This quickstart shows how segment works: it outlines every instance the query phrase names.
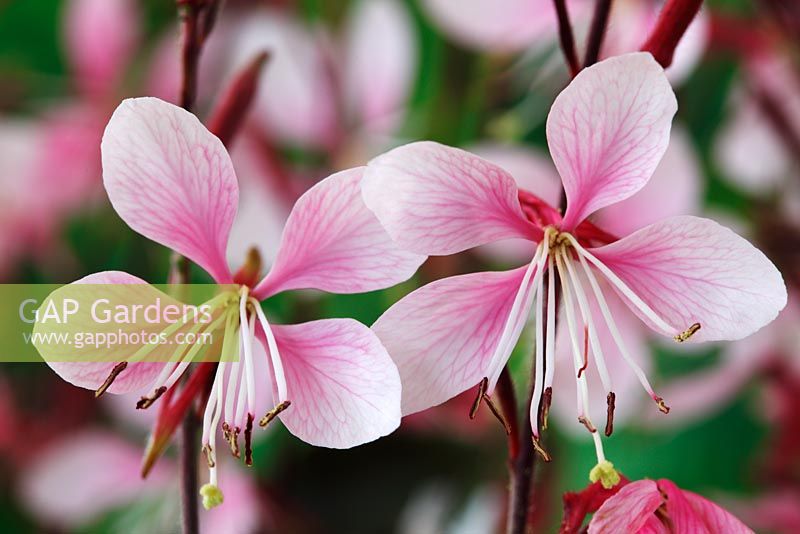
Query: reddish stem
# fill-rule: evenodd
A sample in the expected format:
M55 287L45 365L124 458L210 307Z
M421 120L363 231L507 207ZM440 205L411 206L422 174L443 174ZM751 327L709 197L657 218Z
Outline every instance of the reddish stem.
M585 57L584 68L592 65L598 61L600 52L607 28L608 21L611 9L611 0L597 0L596 6L592 21Z
M661 11L655 26L649 37L642 47L641 51L650 52L665 69L671 65L676 47L699 10L702 4L702 0L668 0Z
M580 66L576 52L575 42L571 23L565 0L554 0L558 20L560 44L569 68L572 77L574 78L580 70Z

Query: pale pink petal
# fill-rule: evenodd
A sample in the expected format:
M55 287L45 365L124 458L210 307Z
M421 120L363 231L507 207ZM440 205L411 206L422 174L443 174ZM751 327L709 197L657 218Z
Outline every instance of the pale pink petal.
M292 405L279 416L290 432L304 441L313 445L339 449L352 447L375 440L394 431L400 423L400 404L401 386L396 367L375 334L367 327L351 319L329 319L294 325L274 325L273 329L286 375L287 395Z
M682 493L697 515L710 533L743 534L752 534L753 531L729 512L712 502L699 495L683 490ZM670 509L670 502L668 499L667 504L668 512L672 518L672 512ZM663 487L664 480L659 480L659 487Z
M477 386L481 379L492 376L491 359L499 342L526 269L522 267L512 271L475 273L438 280L416 290L397 302L382 315L372 327L397 364L403 384L403 414L408 415L442 403L469 388Z
M556 207L560 204L561 186L558 172L547 154L537 149L521 145L510 145L495 143L484 143L470 147L470 152L500 167L513 177L519 189L525 190L532 193L552 206Z
M682 129L674 128L666 152L649 182L639 191L629 198L600 210L596 215L596 220L599 226L615 235L622 236L665 218L674 216L699 214L701 208L703 179L699 161L687 133Z
M509 173L515 180L520 189L533 193L552 206L558 206L560 202L561 184L559 176L552 162L547 155L535 149L519 145L509 145L485 143L471 147L469 151L497 165ZM476 252L493 261L499 261L509 265L518 265L532 258L535 245L526 239L511 239L486 244L479 247Z
M545 0L462 0L455 2L451 0L423 0L422 6L433 21L444 30L447 34L460 43L475 49L502 52L518 51L538 43L548 43L555 34L556 21L553 3Z
M392 124L392 120L404 106L414 80L417 57L415 28L403 2L396 0L373 0L356 4L348 22L345 47L344 94L350 111L371 131L383 132Z
M269 65L265 69L259 84L259 89L254 112L256 118L262 120L270 132L285 142L315 147L328 147L334 140L338 126L336 91L333 86L330 66L322 50L322 43L299 21L272 10L264 10L251 13L237 25L237 36L232 48L233 56L230 61L231 71L236 72L251 60L256 54L266 50L270 53Z
M650 400L638 379L622 356L612 336L594 299L590 298L589 305L606 365L612 381L611 385L617 399L614 417L615 427L621 427L642 412L642 406ZM556 353L551 414L561 422L560 429L587 439L592 437L577 420L576 391L576 373L574 369L572 349L568 329L559 327L556 334ZM647 345L646 329L637 318L606 284L599 281L603 287L604 295L612 315L631 357L648 376L652 367L652 349ZM607 393L604 389L596 365L595 357L590 353L586 374L588 383L590 415L595 426L601 427L605 425L607 410ZM578 331L581 348L585 342L582 325ZM580 319L580 312L576 302L576 317ZM664 396L668 403L672 397ZM589 288L588 282L584 282L584 287ZM558 324L566 325L565 319Z
M337 293L357 293L386 288L406 280L413 275L425 257L400 249L390 238L375 216L365 205L361 195L361 180L365 169L361 167L337 173L320 182L299 198L288 218L275 263L269 273L254 291L259 298L290 289L312 288Z
M98 348L85 347L83 361L75 362L50 361L43 355L45 362L63 379L79 387L95 390L99 388L109 376L116 363L107 361L104 355L109 350L102 346ZM116 378L107 392L121 394L142 390L154 381L164 366L162 362L141 362L129 364ZM140 303L154 302L156 297L169 298L146 282L130 274L116 271L107 271L89 275L75 282L77 284L142 284L143 297ZM142 326L134 324L124 325L120 324L121 329L128 327L131 332L142 332ZM78 326L79 316L73 316L71 331L80 330ZM93 349L98 355L95 362L88 359ZM126 298L132 298L129 293Z
M613 496L604 502L594 515L588 527L589 534L617 534L623 532L634 533L643 527L662 503L663 498L655 482L651 480L640 480L626 485Z
M405 145L377 157L368 164L362 186L364 198L367 205L377 216L392 238L403 248L425 255L447 255L489 242L510 238L535 239L541 237L541 231L526 219L519 204L517 187L512 177L500 167L462 150L427 141Z
M668 144L671 121L677 109L676 98L660 65L647 53L635 53L607 59L583 70L556 99L548 117L546 130L550 152L563 181L568 201L563 227L569 231L596 210L627 198L643 187L653 174Z
M701 323L701 328L689 341L735 340L748 336L774 319L787 302L786 289L780 274L766 256L748 242L728 229L710 220L691 216L671 218L644 228L612 244L592 250L593 254L626 283L636 294L677 331L660 333L672 336L695 323ZM640 315L651 327L658 328Z
M112 434L99 431L86 431L56 442L34 459L33 464L23 471L19 492L20 499L26 508L47 524L70 529L84 525L117 507L127 504L134 500L153 496L167 486L172 475L171 466L160 461L145 481L140 477L142 448L130 444Z
M119 84L132 57L139 35L138 15L136 2L129 0L69 0L65 24L66 47L81 90L97 95L107 94Z
M106 129L101 146L104 183L112 204L122 219L135 231L180 253L207 270L217 282L226 283L231 279L225 259L226 244L238 204L238 184L231 160L221 141L209 132L195 116L178 107L154 98L138 98L124 100L114 113Z

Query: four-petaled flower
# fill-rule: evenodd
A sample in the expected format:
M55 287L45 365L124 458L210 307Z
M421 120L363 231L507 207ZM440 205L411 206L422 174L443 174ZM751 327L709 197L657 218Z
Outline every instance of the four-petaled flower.
M631 355L603 296L610 288L651 328L680 342L740 339L769 323L786 304L786 291L780 273L760 251L731 231L710 220L687 216L671 217L619 239L587 220L595 211L630 197L647 183L668 145L671 121L677 109L677 101L661 67L645 52L611 58L582 71L554 101L545 127L551 155L562 179L568 207L563 215L534 195L518 189L513 178L500 167L467 152L430 142L413 143L393 150L369 162L362 184L363 198L395 241L408 251L428 255L447 255L502 239L521 238L534 242L530 264L511 271L474 273L438 280L413 292L387 310L373 327L398 366L403 384L402 413L410 414L438 404L478 384L491 393L533 309L535 328L535 387L530 413L534 444L541 455L548 458L538 439L546 418L552 391L557 290L562 294L578 398L578 419L594 436L600 471L608 470L599 434L590 416L585 370L591 358L599 373L608 400L606 434L612 431L615 392L599 339L602 334L613 338L619 353L663 412L669 411Z
M226 357L218 364L204 414L203 441L211 471L210 482L202 490L207 507L222 502L217 483L216 437L220 423L235 455L239 455L238 434L245 431L245 458L250 461L250 441L254 418L266 412L262 427L278 415L290 432L312 445L346 449L391 433L400 422L400 381L396 367L373 331L353 319L327 319L295 325L271 325L261 307L261 301L286 290L313 289L338 293L358 293L389 287L410 278L425 257L398 249L369 209L363 203L360 190L363 167L342 171L320 182L297 201L288 219L274 264L260 282L258 273L244 269L234 276L224 261L228 235L237 210L238 186L232 163L222 143L187 111L154 98L123 100L109 122L102 141L103 180L114 209L133 230L177 252L204 268L218 284L236 284L237 289L221 294L210 301L218 318L207 328L224 332L222 351L241 355L238 361ZM193 351L188 348L176 362L135 361L116 363L103 358L76 363L48 362L60 376L80 387L123 394L150 387L156 393L139 401L142 408L173 387L191 362ZM147 284L142 280L123 272L103 272L87 276L77 283L102 284ZM146 290L161 294L148 285Z

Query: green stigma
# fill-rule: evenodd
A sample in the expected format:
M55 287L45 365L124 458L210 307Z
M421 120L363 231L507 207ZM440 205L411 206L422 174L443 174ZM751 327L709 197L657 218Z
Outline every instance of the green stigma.
M208 510L223 503L224 497L222 492L219 487L213 484L207 483L202 486L199 492L202 497L202 503L204 508Z
M617 485L620 481L620 475L614 468L613 464L606 460L600 462L590 471L589 478L592 483L600 481L603 488L610 489Z

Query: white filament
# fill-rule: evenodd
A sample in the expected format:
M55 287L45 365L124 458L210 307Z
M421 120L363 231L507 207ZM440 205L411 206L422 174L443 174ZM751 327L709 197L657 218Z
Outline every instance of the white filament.
M655 398L655 394L644 372L636 363L631 356L615 322L612 314L604 297L601 289L594 274L584 258L579 255L579 259L589 281L597 301L610 332L623 358L634 373L644 388L651 397Z
M654 311L613 272L598 259L580 245L576 239L569 234L562 234L567 237L578 253L578 257L584 257L594 264L616 288L647 317L659 328L668 333L676 334L682 331L670 325L664 320Z
M287 390L286 379L284 370L274 335L263 311L260 305L256 301L255 307L259 320L266 337L273 369L273 374L275 378L278 395L278 403L284 403L287 399Z
M597 336L597 332L591 314L591 310L579 279L575 272L571 259L565 251L564 256L564 261L572 283L578 303L583 321L587 326L589 340L591 348L602 384L607 394L612 391L612 386L611 379L608 373L601 345Z

